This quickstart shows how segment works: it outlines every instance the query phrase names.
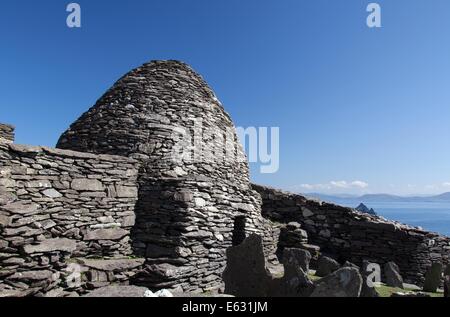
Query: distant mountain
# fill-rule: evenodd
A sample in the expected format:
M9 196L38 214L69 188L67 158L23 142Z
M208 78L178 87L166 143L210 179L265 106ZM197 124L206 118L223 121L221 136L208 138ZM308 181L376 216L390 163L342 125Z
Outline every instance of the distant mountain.
M355 202L355 205L361 203L381 202L385 203L394 202L406 203L409 202L450 202L450 192L438 195L432 196L414 196L408 197L385 194L367 194L362 196L340 195L331 195L316 193L306 194L306 196L319 199L325 201L336 203L347 202Z
M437 201L446 201L444 202L450 201L450 192L446 192L448 193L444 193L440 195L434 196L433 199L435 199Z
M377 216L377 213L373 210L375 209L371 208L369 209L365 204L361 203L357 208L356 206L356 210L360 212L368 214L373 216Z

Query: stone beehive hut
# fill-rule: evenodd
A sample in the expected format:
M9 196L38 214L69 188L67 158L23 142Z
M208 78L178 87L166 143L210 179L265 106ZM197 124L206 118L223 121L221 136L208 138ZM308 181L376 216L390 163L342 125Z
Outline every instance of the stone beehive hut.
M101 154L110 154L132 157L140 161L138 202L136 208L136 223L132 235L135 254L146 258L146 267L136 282L155 287L177 287L185 291L209 290L220 285L225 263L225 250L234 242L239 243L248 232L260 232L264 227L260 212L260 197L250 188L248 164L231 119L204 80L187 65L176 61L159 61L146 64L125 75L87 112L80 117L59 139L58 148Z
M14 144L14 127L0 123L0 296L68 296L70 291L79 294L113 283L131 283L144 285L153 289L168 288L187 293L214 290L223 285L222 276L226 263L226 248L240 243L251 233L262 235L266 259L276 262L275 251L293 247L310 250L316 258L319 252L331 254L342 262L349 261L360 265L364 259L384 265L388 260L397 262L406 281L421 283L428 267L434 262L449 263L450 238L357 212L351 209L311 200L299 195L250 184L248 165L231 120L205 81L187 65L174 61L159 61L143 65L124 76L88 111L61 136L57 149ZM74 268L82 273L80 280L72 281Z

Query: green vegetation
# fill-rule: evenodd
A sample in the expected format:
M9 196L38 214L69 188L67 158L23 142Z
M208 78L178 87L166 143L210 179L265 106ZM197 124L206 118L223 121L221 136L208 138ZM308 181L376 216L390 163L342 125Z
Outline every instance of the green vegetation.
M413 292L417 292L417 290L405 288L405 289L396 288L387 286L383 284L377 287L376 288L377 292L379 293L381 297L390 297L393 293L400 292L404 293ZM432 297L443 297L443 293L432 293L422 292L428 294Z
M316 281L320 280L322 278L317 276L316 275L310 274L308 274L308 275L308 276L313 282Z
M379 293L380 297L391 297L392 294L395 293L399 292L404 293L414 292L418 292L418 290L414 289L407 288L403 289L400 288L390 287L384 284L379 284L381 285L376 287L376 291ZM433 293L426 292L422 292L421 290L421 292L429 295L432 297L442 297L445 295L441 292ZM308 276L314 282L319 280L322 278L310 273Z

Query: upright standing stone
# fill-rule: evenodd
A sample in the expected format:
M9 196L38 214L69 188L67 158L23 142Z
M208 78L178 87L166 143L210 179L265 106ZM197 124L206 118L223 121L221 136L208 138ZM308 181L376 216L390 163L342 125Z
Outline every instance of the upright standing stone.
M311 255L308 251L294 248L288 248L284 250L283 256L284 274L283 278L273 280L269 288L269 297L309 297L314 289L314 284L309 278L307 274L309 270L309 263L311 259Z
M432 264L432 265L427 271L425 277L425 281L423 289L426 292L431 292L435 293L437 290L441 282L442 276L443 266L440 262L436 262Z
M308 276L299 265L293 264L296 262L291 262L289 263L285 263L284 266L285 273L283 277L279 279L275 279L270 282L268 297L309 297L314 289L314 283L310 280Z
M445 271L444 272L444 276L450 276L450 265L449 263L446 267Z
M331 258L325 256L321 256L318 261L316 275L320 277L324 277L334 272L340 268L340 267L339 263Z
M227 249L227 265L223 274L223 278L225 285L225 293L239 297L264 297L268 295L268 287L271 279L271 275L266 266L261 237L257 235L251 235L241 244Z
M362 278L363 282L360 297L379 297L379 295L375 288L374 281L371 275L371 274L375 272L369 271L369 267L371 263L367 261L363 261L363 264L360 271Z
M318 281L312 294L311 293L311 297L359 297L361 292L362 284L363 283L362 278L357 269L354 268L344 267L325 277Z
M449 276L445 276L444 281L444 297L449 298L450 296L450 274Z
M294 267L299 267L306 273L310 272L309 271L309 265L312 257L310 253L307 251L302 249L290 248L286 248L288 249L284 249L283 258L283 263L285 266Z
M401 275L400 274L399 269L396 263L392 262L389 262L385 264L384 269L385 281L387 286L393 287L404 288L403 283L403 279Z

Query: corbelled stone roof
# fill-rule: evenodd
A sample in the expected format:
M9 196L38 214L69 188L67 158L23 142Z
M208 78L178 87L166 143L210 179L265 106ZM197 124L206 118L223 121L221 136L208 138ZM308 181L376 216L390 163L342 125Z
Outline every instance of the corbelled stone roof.
M130 72L123 77L88 111L81 116L61 137L58 143L58 148L95 153L140 157L155 164L155 172L184 175L192 173L220 177L237 183L248 182L248 165L245 155L237 137L233 123L221 104L201 76L184 63L177 61L152 61ZM176 156L174 163L174 155L177 151L185 154Z

